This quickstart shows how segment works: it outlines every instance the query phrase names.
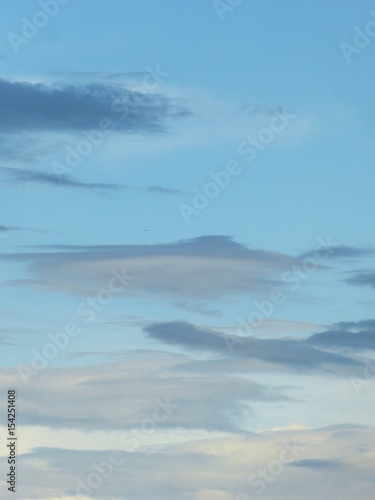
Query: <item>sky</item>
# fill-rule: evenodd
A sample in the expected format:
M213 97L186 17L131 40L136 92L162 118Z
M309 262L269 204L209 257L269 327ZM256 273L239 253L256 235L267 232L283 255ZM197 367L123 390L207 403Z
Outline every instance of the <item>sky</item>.
M375 127L373 86L375 45L375 5L373 1L233 0L18 0L0 5L0 195L2 202L0 225L0 363L1 409L0 486L3 496L26 500L314 500L370 500L374 490L375 319L374 310L375 267L374 180ZM16 391L17 460L15 494L9 488L7 397L11 389Z

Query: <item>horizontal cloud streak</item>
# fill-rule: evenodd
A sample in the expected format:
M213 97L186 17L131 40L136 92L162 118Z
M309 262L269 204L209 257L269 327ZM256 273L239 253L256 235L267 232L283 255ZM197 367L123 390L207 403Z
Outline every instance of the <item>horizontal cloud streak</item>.
M285 254L256 249L250 249L226 236L203 236L187 240L182 240L175 243L150 245L57 246L48 248L49 252L41 252L7 255L6 259L28 264L34 280L39 280L52 289L78 294L85 294L97 291L107 283L114 270L126 269L128 274L134 277L131 285L124 290L123 295L150 294L174 299L183 297L206 298L214 298L244 294L261 294L287 285L282 280L282 273L290 269L292 265L300 263L296 258ZM78 268L81 280L76 280Z
M338 347L360 349L375 349L375 320L363 320L365 321L355 322L340 323L336 325L331 329L323 332L317 333L309 337L307 341L309 344L324 347Z
M375 272L373 271L361 271L356 273L351 277L345 280L344 281L349 284L363 286L369 286L374 288L375 286Z
M154 186L150 186L146 188L147 192L161 194L170 194L172 195L180 194L184 193L180 190L169 188L168 188L158 185Z
M343 464L340 460L331 460L312 459L308 459L304 460L296 460L290 465L312 469L318 469L320 468L324 470L329 469L338 469L342 468Z
M333 246L327 247L327 251L328 251L330 255L330 259L336 259L357 258L362 258L370 256L374 254L374 250L373 249L354 247L342 245ZM300 258L304 258L314 256L315 252L313 249L313 251L309 251L300 255Z
M261 339L250 337L240 337L197 327L189 323L176 321L167 323L155 323L143 328L151 338L159 340L170 345L177 345L185 348L219 353L225 356L233 356L250 359L255 358L276 365L284 365L290 368L304 371L318 367L322 369L335 366L340 368L344 366L353 367L360 366L357 362L350 358L338 354L326 352L308 345L304 340L300 341L287 339Z
M18 231L22 231L25 229L18 227L14 226L10 226L0 225L0 232L5 232Z
M160 132L164 130L163 122L167 117L179 118L191 114L186 107L179 102L159 94L146 94L120 87L101 84L71 85L59 85L49 86L41 84L33 84L25 82L15 82L0 80L0 113L4 118L0 125L0 133L5 134L28 131L55 131L57 132L98 128L102 119L111 119L115 130L127 132Z
M17 185L24 184L45 185L55 187L96 190L123 190L128 187L119 184L101 183L83 182L75 180L73 178L66 176L57 177L57 175L40 172L15 168L0 168L0 175L3 174L8 177L4 180L8 184Z
M0 167L0 176L4 177L4 183L15 186L23 185L50 186L48 187L94 190L120 191L130 189L128 185L105 183L99 183L79 181L68 175L59 176L38 171L15 168ZM181 194L181 191L161 186L150 186L138 189L148 194L171 195ZM15 230L18 228L11 228Z

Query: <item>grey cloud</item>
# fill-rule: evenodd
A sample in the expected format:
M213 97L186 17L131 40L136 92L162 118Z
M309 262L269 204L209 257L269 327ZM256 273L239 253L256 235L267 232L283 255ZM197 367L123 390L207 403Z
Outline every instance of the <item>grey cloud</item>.
M291 467L292 466L302 467L312 469L322 469L324 470L333 468L336 469L343 467L344 465L342 461L334 459L324 459L326 460L318 459L306 459L304 460L296 460L290 463Z
M58 175L32 170L28 170L17 168L0 167L0 176L5 177L4 182L10 185L42 185L59 188L67 188L91 190L99 190L120 191L130 189L129 187L121 184L101 183L85 182L79 181L68 175ZM167 195L181 194L181 191L169 188L165 188L161 186L148 186L140 189L148 194L153 193Z
M18 231L22 231L23 229L19 227L14 226L10 226L0 225L0 232L5 232Z
M329 253L331 259L359 258L366 257L375 254L373 249L353 247L349 246L341 245L336 245L325 248ZM302 254L299 258L314 257L316 252L317 251L312 250Z
M361 271L356 273L351 277L345 280L344 281L349 284L363 286L369 286L373 288L375 287L375 272L373 271Z
M160 428L169 429L181 428L241 432L241 422L252 414L250 404L255 401L272 402L290 400L277 388L259 384L240 376L228 374L218 374L214 376L200 375L188 367L187 359L180 356L166 355L157 357L153 354L129 358L121 362L82 367L50 368L30 376L24 390L20 391L19 403L22 408L22 424L36 426L41 425L52 428L80 429L85 431L110 428L114 430L137 428L145 418L152 418L154 409L161 404L168 407L167 416L160 424ZM0 385L4 390L10 385L20 386L20 376L28 377L27 366L3 370Z
M230 236L216 235L207 235L185 240L179 240L177 243L149 245L100 245L96 246L74 245L57 245L46 248L52 249L65 250L69 250L69 256L75 253L79 255L92 250L93 257L97 253L109 253L113 256L119 256L123 255L127 257L163 255L169 255L190 256L195 258L204 257L222 259L220 258L227 258L242 262L242 260L250 262L255 261L260 263L265 262L270 265L275 264L292 264L299 261L295 258L284 254L265 250L251 249L242 244L235 242ZM49 255L52 256L55 254L43 254L43 256Z
M127 132L160 132L165 131L164 120L171 117L175 118L184 117L191 114L186 107L179 102L158 94L145 94L127 89L117 85L94 84L80 85L57 85L51 86L21 82L12 82L0 79L0 113L4 118L0 124L0 132L6 134L27 131L54 131L79 130L97 128L102 119L111 119L115 130Z
M157 186L150 186L144 189L149 193L166 194L175 195L184 193L181 190L163 187L164 186L155 185Z
M23 232L27 231L46 234L47 233L52 233L52 231L46 230L45 229L27 228L16 226L0 225L0 234L1 240L3 240L9 236L9 233L14 232Z
M286 339L261 339L250 337L240 337L197 327L189 323L176 321L167 323L155 323L145 327L144 330L151 338L159 340L167 344L180 346L189 349L207 351L217 353L227 357L232 355L241 358L255 358L274 365L284 365L290 368L302 371L320 368L320 369L336 367L356 367L360 364L348 357L333 353L326 352L308 345L305 341L301 341Z
M335 324L335 326L339 327L341 329L346 330L350 329L349 330L353 329L357 331L358 331L362 329L370 328L375 329L375 320L371 319L367 319L367 320L354 321L348 322L340 322Z
M8 255L2 258L27 263L33 279L49 283L50 288L76 294L85 294L97 291L108 283L115 270L121 273L124 268L134 279L123 289L122 295L156 294L160 297L176 299L193 298L204 299L243 294L263 295L286 285L281 279L282 273L300 261L288 255L269 251L249 248L234 241L229 237L212 235L199 237L167 244L145 245L58 246L52 247L44 247L46 251ZM77 269L80 269L80 281L76 279Z
M314 334L307 339L308 344L329 348L332 347L337 347L361 349L375 349L375 320L364 320L359 322L349 322L339 323L329 330Z
M9 184L19 185L26 184L45 185L54 187L71 188L94 190L122 190L126 189L126 186L116 184L83 182L76 180L68 176L58 176L54 174L50 174L36 171L12 168L0 168L0 175L3 174L6 176L5 182Z

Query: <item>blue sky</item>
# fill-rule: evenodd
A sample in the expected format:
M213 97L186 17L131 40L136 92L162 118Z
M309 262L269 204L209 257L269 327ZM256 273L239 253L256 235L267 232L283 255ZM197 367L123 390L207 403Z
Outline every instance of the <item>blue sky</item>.
M374 340L375 233L372 225L374 172L373 58L375 51L375 7L372 1L331 2L236 0L162 0L156 1L21 0L0 8L0 153L0 192L3 208L0 221L1 279L1 384L4 394L11 385L18 390L19 420L19 499L235 500L266 499L370 499L374 486L371 473L374 463L373 419L375 363ZM93 464L105 461L112 467L107 476ZM53 472L46 479L40 464ZM143 470L154 471L145 483ZM118 463L112 463L111 453L119 453ZM0 461L6 469L6 455L1 451Z

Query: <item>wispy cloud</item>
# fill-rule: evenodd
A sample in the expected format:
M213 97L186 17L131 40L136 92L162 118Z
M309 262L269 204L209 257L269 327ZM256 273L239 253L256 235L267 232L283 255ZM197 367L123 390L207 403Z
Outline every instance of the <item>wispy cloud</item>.
M8 168L4 167L0 169L0 175L4 174L6 183L14 185L44 185L54 187L69 188L95 190L123 190L128 188L124 185L105 183L100 183L84 182L73 179L72 177L66 176L57 177L56 175L32 170L27 170L15 168Z
M213 309L209 307L209 305L203 302L190 302L181 300L174 303L173 305L178 308L188 311L192 313L208 316L217 317L221 317L223 312L219 309Z
M20 343L15 341L9 336L0 335L0 344L6 346L19 346L20 344Z
M26 228L15 226L0 225L0 233L8 234L8 233L16 231L16 232L21 231L21 232L26 231L30 231L40 233L50 233L51 231L46 230L42 229L28 228ZM0 171L1 173L1 169L0 167Z
M207 351L213 353L218 353L226 357L236 357L250 359L259 359L271 365L284 365L292 369L306 371L318 368L331 370L334 365L339 368L347 366L352 367L360 366L357 362L349 357L321 350L310 345L303 340L279 339L261 339L250 337L241 337L225 334L219 331L201 328L186 322L176 322L156 323L144 327L144 331L152 338L159 340L167 344L180 346L190 350ZM230 350L227 345L233 346Z
M146 188L145 188L147 192L151 193L162 194L167 194L174 195L181 194L184 192L183 191L176 189L168 188L158 185L154 186L150 186Z
M191 112L181 102L159 94L146 94L131 90L118 85L93 84L75 85L58 84L52 85L38 84L0 80L0 114L7 119L3 119L0 125L0 132L6 134L27 131L64 131L89 129L98 127L101 120L108 118L113 120L113 129L126 132L161 132L165 130L164 122L165 118L179 118L188 116Z
M327 251L329 251L330 259L341 259L362 258L374 255L374 250L370 248L365 248L355 247L343 245L336 245L334 246L327 247ZM299 258L304 258L314 256L314 250L303 253Z
M359 492L354 497L364 499L372 498L375 482L372 471L375 465L373 452L374 444L374 428L351 425L344 427L337 425L320 429L289 430L200 439L189 443L171 444L150 453L146 450L138 450L134 453L123 447L119 436L117 450L122 460L113 469L107 479L103 478L98 489L94 487L98 481L87 481L88 475L94 470L93 465L107 463L111 450L66 449L50 446L41 446L19 455L19 462L23 479L19 486L19 496L32 500L73 499L80 495L101 500L109 500L126 498L130 500L160 498L167 500L233 500L237 498L256 498L261 485L264 491L263 498L285 500L295 498L307 500L316 500L317 492L323 492L322 498L353 499L352 491ZM363 443L364 447L359 453L358 443ZM148 476L145 482L145 471L152 471ZM135 437L129 437L128 442L134 442ZM309 489L309 484L320 485ZM284 463L278 462L281 455ZM5 456L1 461L5 465Z
M343 461L333 459L329 460L315 459L306 459L304 460L296 460L291 463L292 466L308 468L309 469L322 469L326 471L328 469L341 469L344 465Z
M84 182L67 175L60 176L39 171L16 168L0 167L0 174L4 179L4 183L15 186L27 186L31 185L38 186L46 186L56 188L67 188L106 191L122 191L130 189L139 190L148 194L173 195L180 194L181 191L174 189L161 186L153 186L138 188L131 188L123 184L105 183Z
M322 347L330 348L330 347L362 349L375 349L375 320L364 320L357 322L349 322L339 323L329 330L312 335L307 340L309 344Z
M366 286L375 287L375 272L371 270L372 271L368 270L369 271L359 271L355 273L351 277L344 280L347 283L353 285Z
M14 226L10 226L0 225L0 232L5 232L3 233L14 231L22 231L25 229L18 227Z

